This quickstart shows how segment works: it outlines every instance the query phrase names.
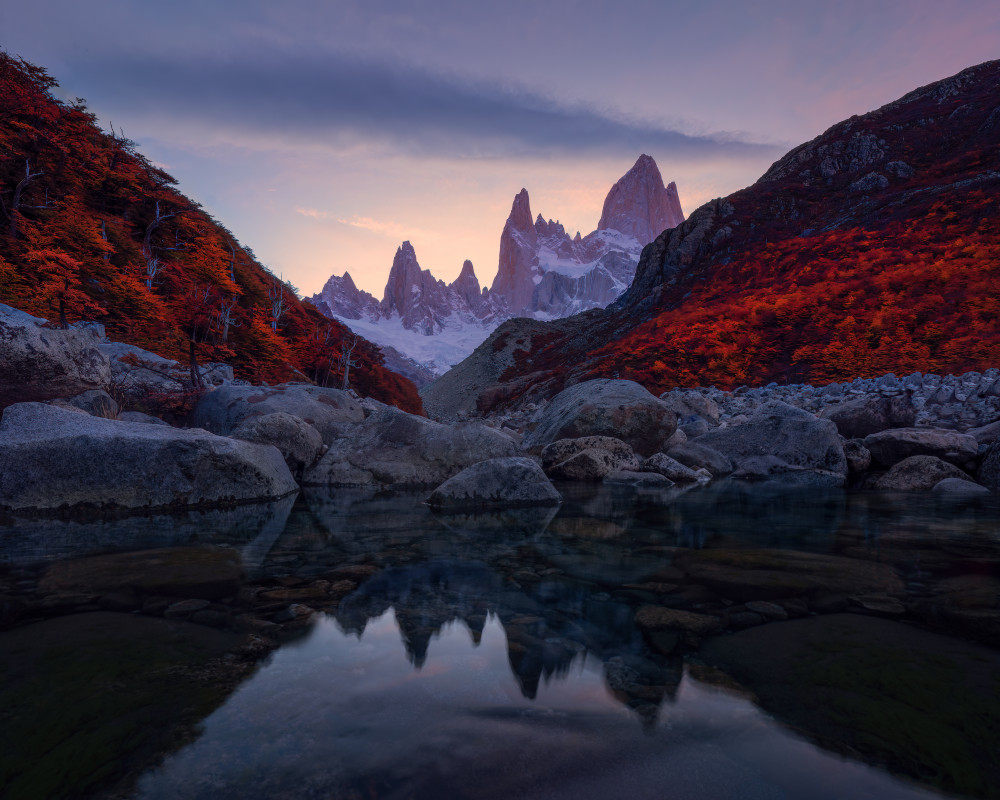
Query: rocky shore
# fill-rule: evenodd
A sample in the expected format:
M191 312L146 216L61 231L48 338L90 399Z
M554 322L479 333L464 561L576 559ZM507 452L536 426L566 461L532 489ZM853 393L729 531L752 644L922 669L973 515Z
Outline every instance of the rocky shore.
M206 384L185 421L120 408L140 397L161 396L182 381L180 365L134 347L107 342L99 326L83 325L66 330L49 327L46 322L5 306L0 307L0 393L7 405L0 420L0 508L20 512L67 512L76 509L129 510L176 509L274 499L308 486L435 490L434 505L453 509L558 502L550 480L600 482L664 489L698 485L725 477L802 486L843 486L892 491L933 491L958 498L1000 489L1000 369L957 376L913 375L900 379L893 375L819 387L772 385L725 392L715 389L676 389L655 397L634 381L598 379L571 386L550 400L487 419L436 422L348 392L302 384L251 386L234 380L217 364L203 369Z

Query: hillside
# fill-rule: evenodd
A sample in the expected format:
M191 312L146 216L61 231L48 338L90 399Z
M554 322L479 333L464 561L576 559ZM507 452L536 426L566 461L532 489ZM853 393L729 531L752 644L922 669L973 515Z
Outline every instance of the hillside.
M613 376L635 379L657 392L678 385L762 385L772 381L824 383L887 373L933 372L958 373L1000 364L1000 62L994 60L922 88L878 110L839 123L815 139L792 150L751 187L697 208L683 224L664 232L644 250L631 288L605 311L526 328L522 320L507 322L474 354L460 376L464 391L477 392L480 412L520 396L548 396L576 379ZM430 389L437 404L450 392L448 376ZM503 363L502 373L487 366Z
M308 378L316 383L340 385L342 346L355 340L349 330L298 300L294 288L275 277L229 231L178 190L173 177L149 163L123 135L103 132L81 99L69 105L52 97L56 81L45 70L0 51L0 301L60 324L91 318L105 324L109 337L182 361L223 361L232 364L238 377L257 382ZM350 386L359 392L413 412L421 409L413 383L385 368L383 354L372 343L360 339L351 355Z

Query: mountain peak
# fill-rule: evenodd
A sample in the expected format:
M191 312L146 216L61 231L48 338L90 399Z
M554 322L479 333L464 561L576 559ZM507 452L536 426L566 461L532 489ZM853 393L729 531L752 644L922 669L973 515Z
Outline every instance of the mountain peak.
M471 278L478 280L475 274L472 262L468 259L464 261L458 280L459 281Z
M634 237L643 245L648 244L665 229L676 227L684 220L675 184L665 185L654 158L642 153L628 172L614 184L606 197L598 229L613 229Z
M522 188L519 193L515 196L510 214L507 221L508 226L516 230L526 231L533 228L529 196L527 190Z

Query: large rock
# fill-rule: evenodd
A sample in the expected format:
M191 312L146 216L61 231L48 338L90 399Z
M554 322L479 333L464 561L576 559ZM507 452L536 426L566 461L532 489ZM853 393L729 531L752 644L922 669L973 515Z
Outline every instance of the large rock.
M189 366L161 356L136 346L119 342L102 342L99 346L100 351L110 359L113 382L123 397L140 400L152 395L173 394L188 388L191 382ZM204 386L214 386L234 381L233 367L220 363L212 362L199 365L199 376Z
M260 444L271 444L279 449L293 475L299 475L318 460L324 445L321 437L316 428L299 418L282 411L257 417L246 418L229 434L233 438Z
M823 409L819 417L833 421L841 435L848 439L860 438L895 427L890 400L879 395L852 399L840 404ZM906 424L912 424L913 418Z
M484 460L519 455L519 448L512 439L498 431L478 423L442 424L387 406L375 411L360 424L343 426L320 461L304 474L304 484L311 485L434 487L471 465Z
M618 439L605 436L591 436L575 439L567 439L559 440L548 445L541 451L542 468L549 477L560 480L572 480L591 481L603 479L607 474L620 469L637 469L640 463L630 446Z
M885 491L930 491L940 482L949 478L962 479L971 482L971 478L959 468L954 465L934 456L924 455L917 455L905 459L894 465L890 470L875 481L874 488Z
M428 502L431 506L445 509L496 508L515 506L558 505L561 501L560 495L535 461L524 457L506 457L487 460L468 467L439 486L431 495Z
M82 393L71 398L66 402L70 405L85 411L93 416L109 419L117 419L120 411L119 405L107 392L101 389L94 389Z
M697 439L697 443L706 445L718 451L731 460L737 472L752 476L772 475L795 472L812 472L835 484L843 484L847 474L847 463L842 444L835 424L828 420L821 420L808 412L778 401L771 401L760 406L746 423L710 431ZM672 450L670 456L677 458Z
M671 445L665 453L671 458L693 470L704 469L711 473L713 477L721 477L732 473L733 469L732 461L726 456L714 448L699 441L691 440Z
M0 408L19 402L45 400L76 395L82 392L107 386L112 378L109 360L98 349L99 340L94 330L83 328L60 329L46 326L46 320L32 316L0 303Z
M669 407L636 382L624 380L598 379L574 385L560 392L544 410L534 430L525 437L524 444L526 449L540 448L559 439L571 439L589 436L607 436L620 439L630 445L637 453L646 456L658 451L674 432L677 426L676 416Z
M979 482L994 492L1000 492L1000 442L996 442L990 446L979 468L977 475Z
M951 497L974 497L991 494L988 488L963 478L951 477L940 480L932 489L932 493L944 495Z
M359 423L365 416L361 404L348 392L335 389L318 387L305 384L284 384L275 386L254 386L224 385L206 394L198 403L191 416L191 425L222 435L228 435L245 419L280 412L284 412L299 418L316 428L327 445L339 435L340 427L345 423Z
M912 456L924 455L933 456L960 466L965 466L976 459L978 451L978 442L974 436L944 429L922 428L902 428L884 431L864 437L864 445L870 452L874 464L889 467Z
M656 453L649 457L643 464L643 470L659 474L677 483L692 483L701 481L701 476L689 467L662 453Z
M147 424L107 420L40 403L23 403L7 407L0 419L0 506L12 509L55 509L80 505L128 509L171 507L249 501L284 496L297 488L279 451L272 446L252 444L206 433Z

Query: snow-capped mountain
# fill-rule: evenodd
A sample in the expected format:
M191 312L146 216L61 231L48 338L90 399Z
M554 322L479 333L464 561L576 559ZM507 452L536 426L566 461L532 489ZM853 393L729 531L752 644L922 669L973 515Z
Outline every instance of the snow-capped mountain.
M533 222L528 193L524 188L515 197L501 236L498 271L490 288L480 287L471 262L466 260L458 278L451 285L434 278L429 270L421 269L411 242L404 242L396 253L381 302L357 288L347 271L343 277L332 276L312 302L326 315L339 319L362 336L428 368L433 374L442 374L473 351L501 322L516 315L552 320L611 303L629 287L643 247L665 229L674 227L684 220L674 182L665 186L654 159L644 154L607 194L598 229L584 237L569 235L558 221L545 220L540 213Z

